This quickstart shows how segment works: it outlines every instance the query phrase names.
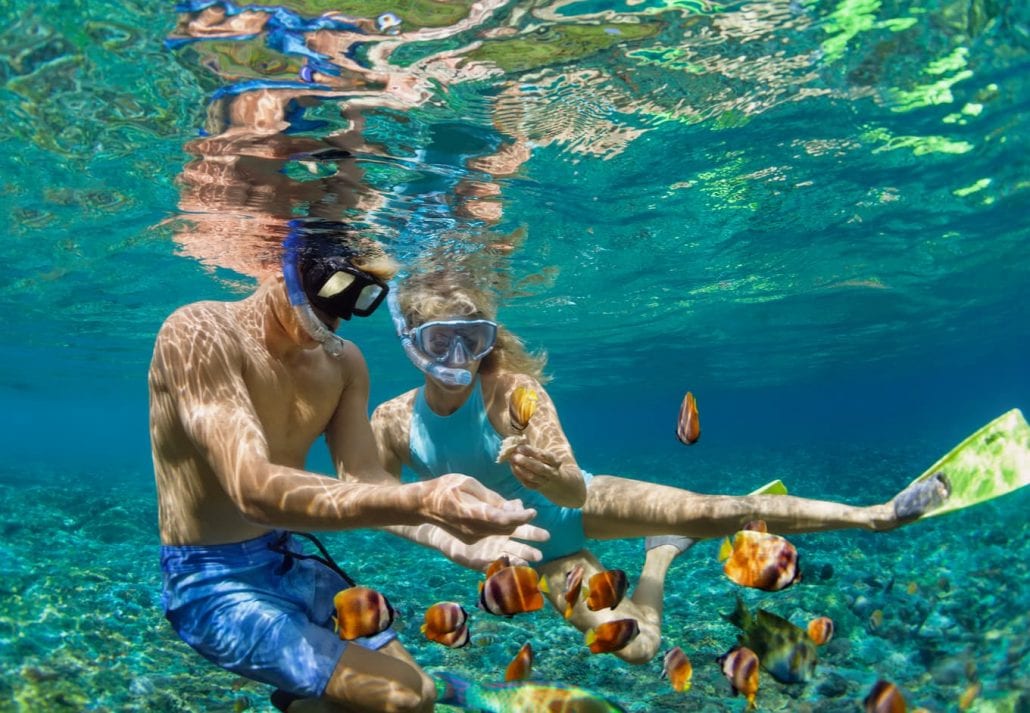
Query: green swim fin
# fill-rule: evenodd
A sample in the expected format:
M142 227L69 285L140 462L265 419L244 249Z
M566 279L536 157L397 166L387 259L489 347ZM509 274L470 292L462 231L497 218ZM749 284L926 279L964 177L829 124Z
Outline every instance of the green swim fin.
M787 486L779 479L775 479L753 491L748 495L784 495L788 494Z
M969 436L914 481L919 482L939 472L943 473L951 488L951 494L940 506L925 513L922 517L932 517L980 503L1012 492L1030 484L1030 427L1019 409L1012 409L984 426Z

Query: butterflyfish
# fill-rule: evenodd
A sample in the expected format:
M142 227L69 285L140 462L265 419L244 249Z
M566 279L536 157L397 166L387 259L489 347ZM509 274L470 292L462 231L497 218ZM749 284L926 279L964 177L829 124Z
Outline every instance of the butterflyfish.
M597 572L589 578L587 586L587 606L592 612L607 608L615 609L624 597L628 587L628 579L625 571L618 569Z
M691 445L699 439L700 433L699 415L695 398L692 393L688 391L683 399L680 410L676 433L678 440L686 445Z
M509 414L511 425L517 432L521 432L527 428L529 422L537 407L539 397L536 391L524 386L519 386L512 393L509 402Z
M876 682L870 692L863 701L866 713L907 713L907 703L898 688L893 684L881 679Z
M506 668L505 677L506 682L521 680L528 678L531 672L534 655L531 645L528 641L522 647Z
M671 649L664 655L662 675L668 679L673 689L679 692L685 692L691 687L692 671L692 664L680 646Z
M735 534L731 541L728 537L723 543L719 552L719 560L724 562L724 572L733 581L741 585L769 591L778 591L800 580L801 576L796 548L784 538L774 534L752 530L741 530Z
M365 587L355 586L340 591L334 596L333 603L335 608L334 627L341 639L348 640L375 635L389 627L393 622L395 613L385 596L374 590Z
M810 621L807 627L807 632L809 636L815 644L821 646L826 644L832 639L835 629L834 622L829 617L821 616Z
M755 652L743 646L736 646L722 656L717 659L725 676L731 685L734 695L740 694L744 695L748 703L748 710L755 709L755 699L759 685L759 660Z
M582 565L575 565L566 575L564 597L566 604L563 614L564 618L568 619L572 616L575 605L579 598L581 590L584 571Z
M462 647L469 642L469 632L466 624L468 617L467 613L461 605L455 602L439 602L427 609L424 615L424 622L421 627L422 633L430 640L454 648Z
M585 642L592 653L608 653L620 650L629 644L639 633L639 625L635 619L619 619L605 622L594 628L588 630L585 634Z
M480 584L479 606L486 611L498 615L510 617L518 613L535 611L541 609L545 603L541 591L547 591L546 580L541 581L533 568L526 566L508 566L498 570Z
M503 555L492 562L486 570L485 575L488 580L494 574L504 568L512 566L508 555Z
M780 683L806 682L814 676L817 662L816 646L806 631L774 613L761 609L752 614L747 608L741 598L737 597L735 611L723 617L742 630L739 643L756 654L762 666Z

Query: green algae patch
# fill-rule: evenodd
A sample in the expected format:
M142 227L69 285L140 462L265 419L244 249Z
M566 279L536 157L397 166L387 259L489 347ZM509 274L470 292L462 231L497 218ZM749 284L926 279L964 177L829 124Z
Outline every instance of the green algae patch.
M302 14L313 16L330 12L356 18L374 18L387 11L391 12L399 17L403 23L400 29L407 31L427 27L446 27L454 24L467 16L473 3L467 0L443 3L436 0L398 0L388 3L384 3L378 0L299 0L290 4L291 8Z
M507 72L520 72L577 60L624 42L638 41L655 35L661 27L656 23L610 23L597 25L562 25L548 27L530 35L486 42L467 56L472 60L492 62Z

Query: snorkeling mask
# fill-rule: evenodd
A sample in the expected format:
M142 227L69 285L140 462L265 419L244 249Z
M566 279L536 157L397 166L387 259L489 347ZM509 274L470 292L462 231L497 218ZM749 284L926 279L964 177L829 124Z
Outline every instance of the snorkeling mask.
M353 266L349 260L355 253L340 242L333 246L337 254L319 256L313 249L311 254L305 254L307 243L302 221L291 221L291 230L284 244L283 273L289 300L303 329L332 356L341 356L345 341L329 329L314 312L313 305L332 317L347 320L354 316L370 316L382 302L389 290L388 285L380 279ZM305 263L303 278L301 266L302 259ZM322 221L317 227L326 227Z
M453 386L462 386L470 384L472 379L471 371L462 367L469 362L483 358L493 349L497 334L497 324L486 319L431 321L409 331L406 327L395 292L391 290L387 299L396 330L406 354L417 368L442 383Z

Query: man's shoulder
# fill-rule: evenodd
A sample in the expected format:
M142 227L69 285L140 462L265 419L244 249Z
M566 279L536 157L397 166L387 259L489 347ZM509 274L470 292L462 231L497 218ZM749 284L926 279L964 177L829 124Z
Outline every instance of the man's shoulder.
M158 338L167 337L185 332L194 333L208 333L223 329L227 323L226 316L232 303L213 301L201 301L179 307L166 318L159 331Z

